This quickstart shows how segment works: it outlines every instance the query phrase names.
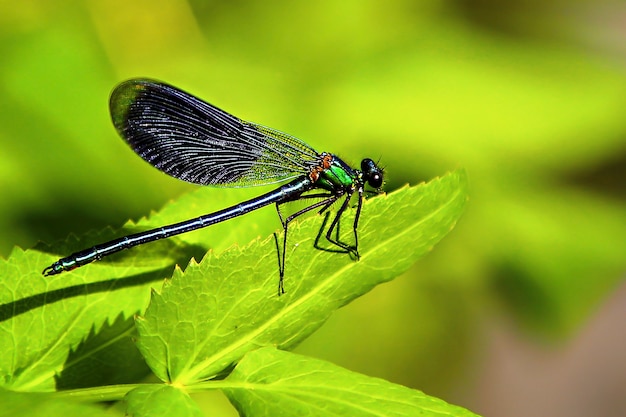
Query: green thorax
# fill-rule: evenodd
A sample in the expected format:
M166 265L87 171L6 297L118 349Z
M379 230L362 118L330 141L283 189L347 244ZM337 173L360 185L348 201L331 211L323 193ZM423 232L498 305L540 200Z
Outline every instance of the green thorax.
M319 177L316 182L316 185L321 188L331 191L335 191L339 189L345 189L351 187L358 178L358 174L337 156L332 155L332 160L327 168L324 169L319 172Z

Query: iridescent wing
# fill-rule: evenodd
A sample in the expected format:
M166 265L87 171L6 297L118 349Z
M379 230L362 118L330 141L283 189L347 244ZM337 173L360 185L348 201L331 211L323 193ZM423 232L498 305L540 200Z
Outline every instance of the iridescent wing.
M110 97L110 111L113 122L120 136L146 161L160 170L176 178L197 184L226 187L243 187L276 183L308 174L311 168L318 164L320 157L318 153L299 139L273 129L242 120L185 92L165 83L146 79L131 79L117 86Z

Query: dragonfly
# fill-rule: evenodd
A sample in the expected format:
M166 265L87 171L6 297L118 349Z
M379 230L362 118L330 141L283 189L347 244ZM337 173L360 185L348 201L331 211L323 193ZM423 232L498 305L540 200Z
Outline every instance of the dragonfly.
M350 254L359 259L357 229L367 185L379 193L383 184L383 170L371 158L362 159L360 169L354 169L333 153L318 152L302 141L283 132L251 122L245 121L169 84L151 79L137 78L122 82L112 91L109 104L112 121L118 133L137 154L152 166L173 177L195 184L218 187L248 187L279 183L278 188L256 197L221 210L192 219L122 237L76 252L53 263L42 271L42 275L49 276L72 270L117 252L150 242L203 228L240 216L269 205L275 205L283 230L282 252L275 236L278 254L279 274L278 294L284 294L285 257L289 224L298 217L313 210L324 213L336 202L339 207L325 234L326 240L336 247L336 251ZM339 239L340 221L354 195L358 196L353 224L354 241L351 245ZM290 215L284 215L280 209L285 203L307 200L310 204Z

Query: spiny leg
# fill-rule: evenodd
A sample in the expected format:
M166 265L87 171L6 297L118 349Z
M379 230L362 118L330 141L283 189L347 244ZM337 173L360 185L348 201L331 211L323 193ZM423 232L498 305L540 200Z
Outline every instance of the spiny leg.
M340 245L340 249L334 249L320 246L320 240L323 235L326 239L325 233L327 229L327 225L332 212L326 212L322 223L319 229L314 242L314 248L322 251L334 253L348 253L351 251L343 249ZM335 232L337 240L339 238L339 234ZM339 230L339 223L335 230ZM333 243L333 246L339 246L337 245Z
M346 252L354 254L354 255L358 261L360 256L358 252L358 236L357 231L358 221L360 216L362 203L362 190L359 190L359 200L353 226L355 244L352 246L343 242L339 238L339 230L341 217L347 208L352 195L352 193L348 194L333 220L326 234L326 239L331 243L345 250ZM333 239L333 230L336 236Z
M283 278L284 274L284 269L282 264L281 263L281 253L278 241L278 237L277 233L273 233L274 237L278 262L279 272L279 276L278 295L284 294Z
M282 254L279 247L277 235L275 233L274 236L278 255L279 271L279 278L278 295L284 294L284 276L286 257L286 249L288 226L291 221L299 216L317 208L323 206L321 212L325 210L336 201L338 197L333 194L323 193L325 194L312 194L300 197L300 199L307 198L325 198L325 200L320 201L302 209L284 219L280 209L280 205L285 203L276 203L276 209L280 220L283 226L283 245Z
M360 218L363 201L363 190L362 188L358 190L359 197L358 195L358 201L357 208L353 225L353 230L355 242L355 248L357 259L359 258L358 247L358 223Z

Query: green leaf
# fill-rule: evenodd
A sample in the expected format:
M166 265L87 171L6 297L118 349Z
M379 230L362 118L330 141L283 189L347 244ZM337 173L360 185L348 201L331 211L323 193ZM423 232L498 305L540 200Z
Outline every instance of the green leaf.
M169 385L157 384L148 384L134 389L127 394L125 399L127 403L127 415L135 417L166 416L189 417L202 417L203 415L195 402L184 392L180 389Z
M408 416L412 415L449 417L456 416L476 416L466 409L448 404L443 401L418 391L377 378L370 377L347 370L327 362L300 355L271 348L263 348L247 353L224 382L233 384L223 390L242 416L332 415L361 416Z
M0 411L0 416L21 417L43 416L84 417L84 416L97 417L111 416L111 413L105 411L102 407L65 400L56 399L49 394L33 393L22 393L7 391L0 388L0 404L2 404Z
M92 270L78 270L71 273L48 277L41 276L41 266L50 263L50 256L33 251L15 249L8 260L0 260L0 352L0 380L3 386L14 390L29 391L53 391L59 384L66 387L85 386L85 380L81 381L80 374L99 375L101 382L115 383L128 382L144 374L141 363L128 366L129 356L119 354L128 351L133 322L129 318L147 306L150 286L158 277L150 273L140 274L134 270L135 274L126 276L120 271L116 274L99 274ZM111 273L111 267L100 270Z
M217 257L210 253L199 265L192 263L184 272L177 270L172 279L166 282L161 293L154 293L146 315L137 319L138 345L148 364L160 379L185 385L214 376L224 371L249 351L260 346L274 345L284 349L293 347L322 325L332 312L381 283L391 280L405 271L449 232L463 211L467 197L467 179L463 170L415 187L405 187L391 194L370 199L364 204L359 229L360 261L355 262L348 255L312 249L321 222L317 216L290 226L285 285L287 293L279 298L276 294L278 277L275 240L257 241L245 248L231 250ZM352 230L343 230L348 237Z

